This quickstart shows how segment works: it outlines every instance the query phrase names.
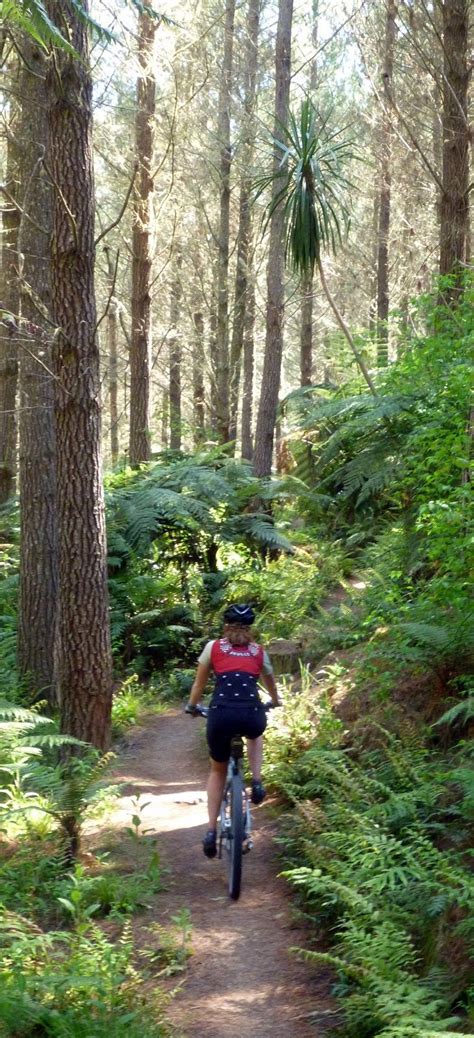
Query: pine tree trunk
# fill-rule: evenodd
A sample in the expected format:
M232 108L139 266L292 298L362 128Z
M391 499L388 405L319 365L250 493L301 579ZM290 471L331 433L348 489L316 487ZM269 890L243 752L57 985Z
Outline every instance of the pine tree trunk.
M443 85L443 154L440 241L440 274L445 275L454 274L456 282L452 290L443 294L453 301L459 292L462 270L465 263L469 224L469 154L470 132L468 117L468 90L471 70L468 64L469 0L445 0L442 4L444 68Z
M15 124L18 118L18 105L12 97L10 124L6 148L6 179L2 210L1 260L0 281L0 309L6 312L4 318L0 313L0 506L14 493L16 469L16 404L18 373L18 344L16 340L19 308L19 289L16 269L18 261L18 233L20 214L14 203L18 201L19 187L19 156Z
M239 223L237 243L237 259L235 289L234 315L230 355L230 412L229 439L235 442L237 434L237 416L246 309L248 304L248 284L252 245L251 204L252 181L248 174L252 166L255 132L254 111L255 107L258 54L258 40L261 0L249 0L245 39L246 49L244 83L244 121L245 129L240 158L243 171L240 190L239 213Z
M217 268L215 268L213 274L212 281L210 311L209 316L209 342L210 374L210 397L209 401L210 425L213 434L217 437L219 425L219 406L218 401L219 387L218 383L219 363L219 358L217 348Z
M217 315L216 338L217 366L217 428L219 437L222 442L229 442L229 344L228 299L229 292L228 281L229 254L230 200L230 178L232 158L230 138L230 117L235 7L235 0L226 0L226 12L224 36L224 52L219 96L218 133L220 149L220 210L217 270Z
M182 293L180 275L182 260L181 252L177 248L175 256L175 270L171 288L170 311L170 320L171 330L169 340L169 407L170 429L170 448L176 450L181 450L182 428L181 374L182 351L179 330L180 305Z
M249 270L249 279L247 287L247 302L245 318L243 349L243 375L242 398L241 429L241 458L252 461L253 456L252 423L253 409L254 350L255 302L255 287L254 280Z
M193 347L193 435L195 448L200 446L204 442L205 434L204 428L205 424L205 404L204 381L205 360L204 343L204 318L201 310L196 310L192 313L194 332Z
M79 57L57 50L47 78L49 106L48 168L53 182L53 224L51 242L51 289L53 318L57 328L53 346L56 392L57 492L59 535L59 619L55 655L55 670L62 730L103 749L109 745L112 692L106 561L105 523L101 465L100 380L94 285L94 199L92 149L92 90L87 29L70 0L49 0L48 13L54 22L64 27Z
M129 458L132 465L148 461L151 455L150 420L151 317L151 284L153 241L153 172L154 128L156 85L153 69L155 34L158 21L142 10L138 18L138 58L140 69L136 91L135 144L138 171L135 184L133 204L132 275L132 331L130 357L130 435Z
M46 151L47 133L46 59L44 50L26 36L22 42L23 66L20 81L22 106L17 135L21 143L21 202L23 210L19 234L19 251L23 257L21 284L21 334L27 347L19 351L19 481L21 512L20 577L18 636L18 659L19 671L33 696L54 700L53 683L54 640L57 608L58 562L56 495L56 451L54 417L54 383L51 377L51 327L47 324L50 310L49 239L51 231L51 189L42 160Z
M255 472L260 477L269 475L271 471L275 422L276 418L280 385L283 337L284 295L284 208L281 204L274 210L271 221L267 277L267 306L265 350L261 392L255 440L254 461ZM291 57L291 35L293 0L280 0L276 46L275 69L276 80L275 101L275 122L274 135L278 140L281 135L281 124L286 125L288 119ZM275 171L280 168L280 155L275 148L274 167ZM281 182L275 181L273 189L274 195L280 191Z
M162 392L161 430L161 445L162 449L167 449L169 445L169 390L165 388Z
M379 202L379 212L377 244L377 366L384 367L388 362L389 275L389 245L391 202L392 127L389 105L387 101L381 129L380 195ZM387 0L386 9L385 48L383 76L385 91L392 90L394 52L396 36L396 18L397 8L395 0Z
M302 287L301 321L300 340L300 382L301 386L311 385L313 366L313 273L309 271L303 280ZM317 62L319 6L319 0L313 0L312 7L312 46L314 54L310 67L310 78L309 89L313 102L316 103L317 80Z
M110 295L107 317L106 333L107 339L108 367L108 387L110 430L110 445L112 466L116 465L119 455L118 376L118 352L117 348L118 330L117 305L114 282L115 274L115 265L112 260L109 247L105 247L104 251L106 255L107 267L107 284Z

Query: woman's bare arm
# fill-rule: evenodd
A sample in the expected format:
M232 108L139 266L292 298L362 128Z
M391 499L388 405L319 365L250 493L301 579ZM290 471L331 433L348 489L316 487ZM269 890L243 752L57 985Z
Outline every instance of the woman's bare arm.
M211 663L200 663L197 668L196 675L191 690L189 701L190 705L195 706L198 704L202 696L210 675L211 667Z
M274 706L279 706L279 701L278 694L275 679L273 673L269 674L266 674L262 672L260 676L260 680L264 687L271 697L272 702Z

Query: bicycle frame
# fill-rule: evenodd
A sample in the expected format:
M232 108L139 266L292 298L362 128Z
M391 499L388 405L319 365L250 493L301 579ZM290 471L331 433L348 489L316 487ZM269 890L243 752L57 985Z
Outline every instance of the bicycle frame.
M241 735L232 737L230 753L218 825L218 857L222 858L222 847L228 852L229 896L235 900L240 896L242 866L242 856L252 849L252 818L250 800L246 788L243 769L244 747L243 739ZM207 718L208 708L198 705L193 712ZM272 704L265 704L265 710L271 709Z
M231 749L219 820L218 855L222 859L222 849L224 845L228 855L229 895L236 901L240 894L242 867L242 855L252 848L251 831L251 818L250 801L246 791L243 770L243 760L244 752L242 736L234 736L231 743Z
M251 838L252 826L251 801L247 793L243 771L243 760L244 756L243 741L242 736L235 736L231 743L231 754L229 759L219 821L220 825L218 857L222 858L222 845L226 832L230 828L229 824L222 825L221 819L225 819L228 794L231 786L233 776L239 775L242 781L243 813L244 824L243 829L245 844L241 853L247 853L253 848L253 842Z

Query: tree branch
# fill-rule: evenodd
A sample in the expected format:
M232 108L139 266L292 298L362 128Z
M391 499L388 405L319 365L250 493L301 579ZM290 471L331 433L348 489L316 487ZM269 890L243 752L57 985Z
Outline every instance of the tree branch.
M317 265L322 287L334 316L350 347L355 359L372 395L378 399L378 394L365 362L355 344L354 340L350 331L332 296L327 283L323 267L320 259L317 259Z
M122 206L118 216L111 224L100 233L95 242L95 248L103 238L120 223L126 210L134 185L138 169L138 163L135 163L133 174Z

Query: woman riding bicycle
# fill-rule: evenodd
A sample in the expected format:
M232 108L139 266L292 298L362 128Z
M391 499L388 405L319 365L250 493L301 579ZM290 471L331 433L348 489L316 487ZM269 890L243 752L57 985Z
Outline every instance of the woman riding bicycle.
M263 735L266 725L266 713L259 697L257 680L260 679L275 706L279 703L272 667L268 655L263 648L252 640L251 626L256 618L253 609L247 605L231 605L225 611L223 637L207 643L199 658L197 671L186 712L194 713L203 693L212 669L216 677L216 684L209 708L207 723L207 738L211 761L211 768L207 785L209 828L203 840L203 851L210 859L217 855L217 821L224 788L232 736L241 735L247 738L248 758L252 776L252 802L258 805L264 799L265 791L261 781L261 770L263 751Z

